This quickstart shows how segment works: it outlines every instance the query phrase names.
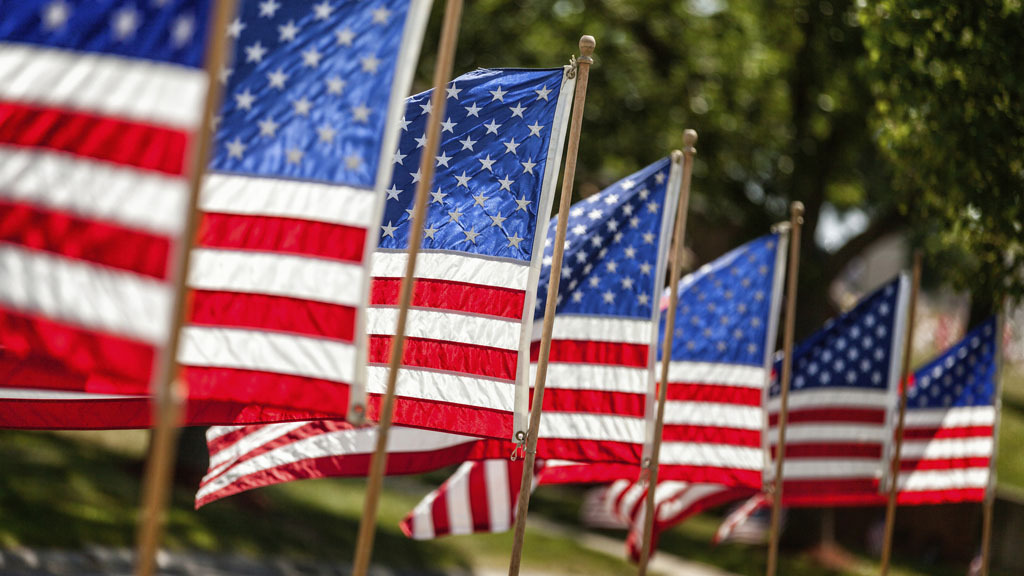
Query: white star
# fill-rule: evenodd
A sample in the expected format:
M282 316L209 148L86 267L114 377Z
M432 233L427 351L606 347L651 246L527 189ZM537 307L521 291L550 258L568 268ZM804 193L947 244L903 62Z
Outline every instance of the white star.
M661 184L664 183L666 176L664 172L660 172L655 175L655 180L657 184Z
M442 151L442 155L435 157L438 166L449 167L449 163L452 157L448 157L444 151Z
M621 283L622 287L627 290L632 289L633 285L633 281L630 277L626 277L622 278Z
M295 164L299 164L301 161L304 154L302 150L298 149L290 149L286 151L286 158L288 163Z
M417 142L417 148L421 148L424 147L427 141L427 137L425 133L418 137L413 139Z
M572 232L576 235L585 235L587 231L586 227L580 224L578 224L572 228ZM579 254L581 255L586 256L581 253Z
M635 182L631 180L627 180L622 184L622 188L627 191L630 190L636 186Z
M353 116L353 120L357 122L364 123L368 123L370 117L371 109L364 105L365 104L360 104L352 109Z
M630 246L625 249L625 256L630 259L631 259L635 258L636 250L634 247Z
M411 121L409 121L403 117L400 121L399 121L401 125L401 129L404 131L408 131L408 127L411 123Z
M496 226L501 227L503 223L507 218L502 216L500 212L497 215L489 216L492 221L492 226Z
M538 123L540 122L534 121L536 122L532 125L527 126L530 130L530 136L534 136L541 137L541 132L544 127Z
M431 193L432 199L432 203L443 203L444 198L449 195L447 193L443 193L439 187L436 191Z
M44 30L55 30L64 26L70 17L70 6L61 0L56 0L51 2L44 8L42 18Z
M615 295L610 291L611 290L607 291L602 295L605 303L611 304L614 303L614 299Z
M643 234L643 239L645 243L650 244L654 244L655 234L650 232L648 232Z
M600 210L596 209L590 211L587 215L588 218L592 220L598 220L602 218L603 214Z
M434 235L438 230L437 228L431 227L429 228L424 229L424 238L434 239Z
M175 47L180 49L188 44L191 40L195 31L195 19L193 15L189 14L183 14L176 19L173 25L171 33L172 43Z
M615 205L618 201L618 195L614 194L608 194L603 200L605 204L610 205Z
M515 155L517 153L517 149L520 144L515 142L514 137L508 142L504 142L503 144L506 148L506 153L511 153Z
M390 12L386 7L381 7L372 11L373 23L386 25L390 17Z
M244 153L246 148L245 144L243 144L240 138L235 138L235 140L227 143L228 153L229 157L240 159L242 159Z
M524 169L524 173L528 173L533 174L533 169L537 164L530 159L525 162L521 162Z
M422 114L426 115L430 115L432 112L432 102L428 99L425 104L420 104L421 110L422 110Z
M472 140L469 135L463 140L458 142L463 145L462 150L466 150L473 151L474 149L474 145L479 141Z
M469 181L471 180L471 176L467 176L466 172L464 170L460 176L455 176L457 183L457 187L460 186L464 187L469 188Z
M337 131L328 125L318 127L317 131L319 138L320 142L332 143Z
M255 96L247 89L243 92L235 95L236 105L239 109L246 110L251 110L252 106L255 101Z
M243 31L247 26L247 25L243 23L239 17L236 17L228 26L226 32L227 36L231 38L238 39Z
M132 6L125 6L113 14L111 25L115 39L119 41L126 41L134 37L138 28L142 22L139 21L140 13Z
M274 137L279 126L272 118L267 118L258 123L261 135L263 136Z
M470 116L479 117L479 111L483 109L479 107L474 102L469 106L465 108L467 115Z
M643 275L649 275L651 274L652 266L649 262L644 262L641 266L640 268Z
M408 155L401 154L400 150L396 150L393 159L393 164L404 165L403 161Z
M294 112L299 115L304 116L308 116L311 110L312 104L309 100L304 97L294 101L293 104Z
M314 16L316 20L325 20L329 18L331 14L332 10L331 6L327 0L313 6Z
M302 58L306 67L317 68L323 55L312 46L309 50L302 52Z
M289 76L284 73L283 69L279 68L278 70L266 74L270 87L281 89L285 89L285 83Z
M344 80L336 76L326 80L327 88L327 93L330 94L340 95L343 91L346 84Z
M454 133L454 129L458 123L452 122L450 116L447 120L441 123L442 128L442 132L450 132Z
M295 40L300 29L295 24L294 20L290 20L284 25L278 26L279 38L279 42L289 42Z
M482 165L482 170L492 171L492 166L496 161L490 159L489 153L485 159L477 159Z
M484 194L482 190L476 195L471 197L475 200L474 205L479 205L477 206L485 207L485 203L488 198Z
M388 220L390 221L386 225L381 225L383 236L388 236L394 238L394 232L399 228L392 225L392 221Z
M361 167L363 160L358 156L354 155L350 155L345 158L346 167L351 170L355 170Z
M637 300L638 304L642 306L646 306L649 305L649 297L646 293L642 293L638 295Z
M580 292L574 292L571 297L573 302L576 303L580 303L582 300L583 294Z
M261 62L267 51L267 49L258 41L250 46L245 47L246 57L246 62L253 62L257 63Z
M230 77L233 72L233 68L223 66L218 74L219 78L221 84L226 85Z
M416 183L420 181L422 177L421 170L417 169L415 173L410 173L410 175L412 179L412 183Z
M496 123L493 117L489 124L485 124L484 126L487 130L488 134L492 133L496 135L498 134L498 129L501 125Z
M527 109L518 103L513 107L509 107L512 113L512 117L517 117L523 118L523 112Z
M355 33L349 28L347 27L339 31L336 31L335 33L337 44L343 46L351 46L355 37Z
M500 186L500 190L505 190L511 192L511 185L515 182L507 176L503 178L498 180Z
M552 91L545 86L542 89L534 90L537 93L538 99L542 99L546 101L548 100L548 96Z
M519 248L519 244L524 240L516 234L516 235L512 236L508 238L509 243L507 247Z
M463 90L458 88L453 82L447 89L447 98L453 98L457 100L459 99L459 93Z
M616 273L617 271L617 262L613 261L610 261L606 263L606 265L607 271L611 273Z
M449 222L454 222L458 223L460 220L460 218L465 214L459 211L457 206L454 211L449 211L448 214L450 219Z
M260 3L259 6L259 16L263 17L272 18L274 17L277 10L282 6L274 0L267 0Z
M524 198L515 200L517 204L517 211L522 210L527 212L527 208L532 202L528 200Z
M398 200L399 196L402 191L398 189L396 185L392 184L392 187L386 191L387 196L387 200L393 199Z
M376 74L381 63L382 62L373 55L363 58L361 61L363 71L373 74Z
M492 101L499 101L504 102L504 95L507 94L507 91L503 91L500 86L495 90L489 91L492 96Z

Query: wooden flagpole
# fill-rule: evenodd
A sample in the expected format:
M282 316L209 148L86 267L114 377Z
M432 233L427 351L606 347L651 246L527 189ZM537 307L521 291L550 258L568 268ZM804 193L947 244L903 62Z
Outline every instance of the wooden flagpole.
M638 566L638 576L646 576L651 551L655 513L655 495L658 478L659 462L667 390L668 370L670 363L678 301L678 287L684 256L686 223L694 157L697 151L694 145L699 137L696 131L689 129L684 132L684 150L672 152L673 162L683 161L683 174L675 221L671 253L671 266L669 302L666 319L665 335L663 340L655 424L650 461L648 465L648 487L645 506L645 519L641 554Z
M525 527L533 480L540 421L559 285L567 224L572 198L582 121L588 83L590 66L593 62L592 56L597 41L591 36L585 35L579 40L580 56L576 61L577 84L575 90L567 152L550 272L547 296L530 417L526 446L523 472L515 520L514 540L509 569L509 576L519 576L525 533Z
M880 572L881 576L886 576L890 568L897 497L899 488L900 463L904 431L907 402L907 385L912 357L912 350L916 310L922 267L922 253L920 249L914 251L913 262L913 272L908 312L908 321L905 336L899 390L900 400L894 448L890 463L890 482L886 513L886 519Z
M788 398L792 368L792 358L795 328L795 314L802 225L803 221L804 205L800 202L793 202L791 206L790 241L787 284L787 297L784 330L784 356L780 381L780 407L778 419L778 437L775 460L775 472L772 489L772 506L768 560L766 572L767 576L775 576L777 569L782 500L786 433L788 417Z
M199 219L198 201L212 140L212 118L219 107L221 90L217 77L225 62L228 42L223 32L226 28L230 17L235 14L236 0L221 0L211 5L211 20L207 39L205 71L208 82L206 97L190 174L188 208L181 237L176 244L173 256L173 270L178 273L171 310L171 326L167 347L162 357L155 383L154 429L150 442L149 460L146 467L142 495L142 507L137 530L137 544L135 574L139 576L152 576L156 567L156 553L162 537L164 511L169 498L179 429L182 420L185 386L178 378L177 356L180 330L187 314L189 255L196 235Z
M417 187L409 237L408 258L400 289L398 313L395 332L391 347L386 390L381 402L375 451L371 461L362 517L356 546L353 570L354 576L365 576L368 571L372 554L380 495L387 458L387 444L394 411L397 378L404 350L406 324L413 291L416 260L422 243L430 188L434 174L436 153L440 145L441 125L446 105L446 87L451 78L464 0L447 0L445 9L431 98L431 113L427 123L427 138L420 161L421 178Z
M999 444L999 429L1001 417L1003 378L1003 356L1004 334L1007 311L1007 303L1004 298L997 319L995 341L996 366L994 399L995 417L992 434L993 438L993 451L990 459L989 480L983 504L983 515L981 553L982 562L980 576L988 576L991 563L991 545L992 527L997 484L997 473L996 466Z

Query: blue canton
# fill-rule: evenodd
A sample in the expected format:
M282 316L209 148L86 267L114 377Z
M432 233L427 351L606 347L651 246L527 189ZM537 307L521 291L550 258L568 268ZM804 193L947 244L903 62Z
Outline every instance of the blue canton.
M625 178L570 208L558 300L557 313L644 318L650 318L660 286L655 285L658 252L669 176L670 160L665 158ZM550 266L556 229L556 217L549 225L536 305L536 318L543 318L550 275Z
M900 280L896 279L861 300L855 308L844 314L827 322L825 327L795 347L793 359L792 389L796 394L801 390L845 388L884 390L889 386L893 344L898 318ZM770 388L770 396L776 396L781 392L777 377ZM775 373L781 373L781 359L776 362Z
M86 52L104 53L182 65L195 68L202 67L210 4L210 0L173 0L138 2L119 0L8 0L0 5L0 40L53 47Z
M756 239L726 254L684 278L679 289L679 299L672 350L672 360L680 361L708 362L762 366L765 362L767 333L773 299L773 288L779 237L773 234ZM664 338L666 313L662 312L659 328L659 342Z
M995 395L996 367L996 323L994 318L990 318L965 336L962 340L934 360L915 371L913 384L908 391L908 409L938 409L956 407L991 406Z
M219 76L226 85L211 166L216 171L319 181L371 189L375 183L392 84L410 0L319 1L265 0L242 2L238 17L228 25L227 35L235 40L233 62Z
M539 70L503 69L475 71L461 76L449 84L442 128L442 141L436 159L423 245L423 250L451 250L529 262L531 258L538 213L542 186L563 73L562 68ZM392 186L388 191L378 248L404 250L407 246L416 186L420 179L419 168L432 90L408 98L400 143L393 160L395 165Z

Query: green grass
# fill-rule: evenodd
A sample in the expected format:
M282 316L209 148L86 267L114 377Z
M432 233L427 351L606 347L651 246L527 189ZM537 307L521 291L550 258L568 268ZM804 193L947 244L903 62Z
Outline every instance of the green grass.
M999 434L999 450L997 458L997 479L1001 489L1005 489L1018 495L1024 495L1024 459L1017 456L1024 441L1024 367L1007 365L1005 372L1002 409Z

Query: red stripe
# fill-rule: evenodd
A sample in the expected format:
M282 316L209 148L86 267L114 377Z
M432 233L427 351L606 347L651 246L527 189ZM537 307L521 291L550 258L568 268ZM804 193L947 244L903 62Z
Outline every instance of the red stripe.
M642 453L642 444L635 443L601 440L539 438L537 451L538 458L568 460L580 462L593 462L597 463L612 462L626 464L639 465Z
M865 458L876 459L882 456L882 446L878 444L838 443L810 443L792 444L787 442L785 455L787 459L794 458L828 458L833 457L856 458ZM771 445L773 459L778 452L776 445Z
M440 494L434 499L431 505L431 511L429 520L433 526L434 533L441 535L450 534L451 527L447 509L447 500L450 494L445 490L441 490Z
M539 485L562 484L605 484L621 479L636 481L640 475L641 469L637 464L606 463L545 467L538 477Z
M846 495L862 494L878 496L879 484L878 479L814 479L812 480L785 480L783 490L784 500L787 496L794 497L801 495L812 495L816 496L841 494Z
M596 364L639 367L646 368L648 364L648 344L632 344L617 342L608 342L565 340L552 340L549 361L554 362ZM536 362L539 355L539 342L534 342L531 347L531 361Z
M932 439L957 438L991 437L993 432L993 428L990 424L989 426L973 426L942 428L905 428L904 435L905 439L925 440Z
M443 431L459 434L504 440L510 440L513 422L513 414L509 412L464 405L411 398L398 396L396 400L393 422L397 425ZM369 394L367 402L367 416L372 421L379 421L381 396L376 394Z
M597 414L609 414L642 418L645 412L646 395L642 394L588 390L583 390L552 388L547 388L544 395L543 410L554 412L573 412ZM533 390L531 390L530 399L531 406L533 399Z
M357 263L363 261L366 232L364 228L290 218L214 213L205 213L202 218L197 240L200 246L227 249L261 251L308 256Z
M668 400L684 400L710 402L746 406L761 407L762 393L760 389L723 385L691 383L681 383L669 382L666 392Z
M121 337L88 330L53 320L0 307L0 382L9 387L82 391L101 393L144 394L149 392L150 380L156 351L151 345Z
M788 416L789 423L821 423L826 424L849 423L873 423L882 424L885 420L885 411L881 409L867 408L862 409L856 408L819 408L817 409L790 409ZM769 426L777 425L778 413L769 413Z
M862 490L858 492L845 492L841 490L832 493L816 494L791 494L785 490L783 494L783 505L787 507L848 507L883 506L887 503L885 497L877 493L877 487L874 491L868 490Z
M356 308L282 296L198 290L192 292L192 310L190 323L199 325L239 327L291 333L321 338L328 338L352 343L355 326Z
M656 516L657 530L662 531L671 527L696 514L734 501L751 497L756 492L750 488L742 487L740 488L724 488L695 501L689 506L680 510L667 519L661 517L660 511L666 503L659 504ZM686 495L684 491L676 498ZM695 487L687 487L692 490Z
M723 427L664 424L662 437L664 442L692 442L757 447L761 447L761 431Z
M898 494L897 499L898 503L902 505L924 505L950 503L975 502L980 502L984 501L985 495L985 488L965 488L960 489L925 491L902 491Z
M227 368L187 367L182 368L182 376L188 384L190 397L205 400L248 404L259 398L260 405L278 407L292 411L307 411L340 417L347 416L350 388L348 384L313 378L267 372Z
M28 205L0 200L0 242L7 242L64 256L163 280L168 278L168 257L171 245L171 238L112 224L79 217L68 213L53 211Z
M760 488L762 483L762 470L745 470L728 468L704 466L672 465L662 464L659 468L659 480L676 480L716 484L721 484L729 486L744 486L756 488Z
M925 459L901 459L900 464L900 469L909 471L918 470L952 470L972 468L983 468L988 469L990 466L990 458L986 457L967 457L963 458Z
M486 476L486 465L482 462L477 462L472 466L469 476L469 507L474 527L474 532L484 531L489 532L493 530L489 511L488 492L493 490ZM508 493L504 494L496 494L496 496L508 498Z
M406 338L403 354L402 365L506 380L512 382L516 377L517 351L463 343L420 338ZM368 363L385 365L389 363L392 336L382 335L369 335Z
M518 320L522 318L525 299L525 291L465 283L427 279L415 279L412 306L416 307L458 311L474 314L514 319ZM376 278L372 280L371 304L377 306L398 306L401 278Z
M0 101L0 143L17 146L43 148L65 152L79 156L175 175L183 175L185 171L185 158L189 140L189 132L135 121L129 121L80 112Z
M506 519L511 527L515 521L516 512L521 486L521 480L523 475L524 467L523 461L521 459L514 462L508 460L505 467L507 478L507 484L509 488L510 500L511 505ZM535 474L537 473L537 468L535 468ZM538 485L535 482L534 486Z

